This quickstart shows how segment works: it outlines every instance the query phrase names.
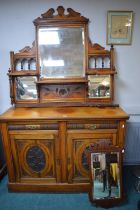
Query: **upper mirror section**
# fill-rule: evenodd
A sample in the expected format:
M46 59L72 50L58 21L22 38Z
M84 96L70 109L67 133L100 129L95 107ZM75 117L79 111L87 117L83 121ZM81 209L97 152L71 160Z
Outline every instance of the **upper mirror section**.
M62 6L58 6L56 13L53 7L43 14L38 18L33 21L36 26L36 39L37 47L38 53L37 51L38 58L37 60L38 64L38 68L40 71L40 78L50 78L54 79L61 78L70 78L85 77L85 71L87 63L87 55L88 33L88 19L84 17L79 13L68 7L67 12Z
M38 33L39 55L40 67L41 77L44 78L55 78L76 77L84 77L85 75L85 43L84 28L80 27L61 28L55 27L40 27Z

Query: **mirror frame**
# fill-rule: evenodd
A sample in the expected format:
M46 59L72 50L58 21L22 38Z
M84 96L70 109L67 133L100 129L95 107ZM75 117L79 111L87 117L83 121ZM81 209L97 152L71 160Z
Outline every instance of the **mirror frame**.
M42 14L41 13L41 17L39 17L33 21L34 24L36 28L36 45L37 53L36 51L37 63L37 68L39 71L40 76L40 80L47 80L50 78L41 78L40 60L39 51L39 29L44 27L44 28L48 27L49 28L72 28L72 27L77 28L83 28L84 32L84 38L85 42L84 47L84 60L83 62L84 76L78 76L66 77L66 79L75 78L81 78L86 77L86 71L88 64L88 24L89 20L81 15L81 14L77 12L70 8L67 9L67 13L65 15L65 10L63 6L58 6L57 10L58 14L54 15L55 11L53 8L51 8L46 12ZM56 78L60 80L62 78Z
M115 206L120 203L124 200L124 196L122 186L122 157L123 149L120 148L116 146L110 145L112 146L107 145L109 146L102 147L98 146L97 148L95 147L94 146L91 152L90 150L89 157L89 169L90 183L90 187L88 195L89 195L89 199L92 204L96 206L99 206L105 208L109 208ZM116 198L104 199L106 198L100 199L94 199L93 192L93 185L94 179L92 174L91 161L91 154L96 153L101 153L118 152L119 154L119 167L120 183L120 197Z

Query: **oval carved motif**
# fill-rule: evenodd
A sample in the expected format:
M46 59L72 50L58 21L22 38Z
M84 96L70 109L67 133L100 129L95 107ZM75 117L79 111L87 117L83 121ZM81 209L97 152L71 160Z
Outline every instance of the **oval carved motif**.
M44 168L46 164L46 160L44 152L39 146L33 146L29 148L26 154L26 161L29 167L35 172L41 172Z

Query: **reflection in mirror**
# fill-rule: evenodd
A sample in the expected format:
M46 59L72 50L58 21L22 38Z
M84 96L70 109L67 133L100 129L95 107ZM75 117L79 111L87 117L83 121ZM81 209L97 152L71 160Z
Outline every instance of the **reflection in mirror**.
M109 98L110 96L110 75L89 75L88 78L89 83L88 81L89 92L89 98Z
M24 77L16 77L16 99L19 100L32 100L37 99L37 91L35 81L36 83L37 78L33 76L26 76Z
M99 199L103 199L120 198L120 184L119 161L119 152L100 152L96 153L91 153L91 172L93 183L93 193L92 191L93 198L94 200Z
M40 61L41 77L44 78L52 78L79 77L83 77L85 73L85 67L84 63L85 55L85 45L84 28L62 28L46 27L44 28L39 28L39 34L38 32L39 42L39 57Z

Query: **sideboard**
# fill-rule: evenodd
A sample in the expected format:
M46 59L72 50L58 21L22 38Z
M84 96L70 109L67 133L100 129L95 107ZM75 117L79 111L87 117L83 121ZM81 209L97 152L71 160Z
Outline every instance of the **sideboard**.
M125 135L125 122L128 116L121 108L117 107L48 107L46 108L11 108L0 117L0 121L2 124L3 143L5 148L8 172L9 178L8 187L10 191L89 191L89 177L87 157L86 154L90 148L96 144L109 144L123 148Z

